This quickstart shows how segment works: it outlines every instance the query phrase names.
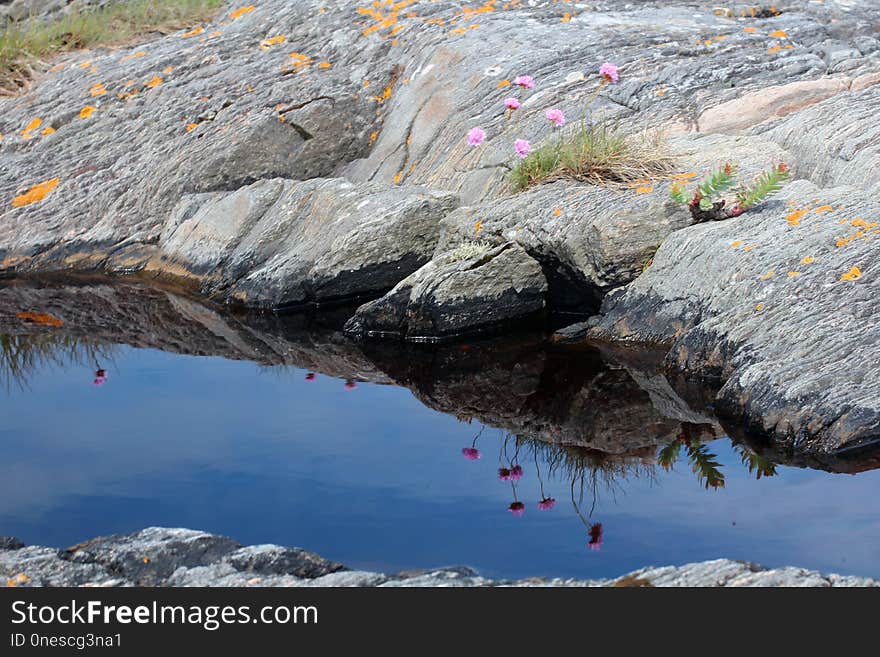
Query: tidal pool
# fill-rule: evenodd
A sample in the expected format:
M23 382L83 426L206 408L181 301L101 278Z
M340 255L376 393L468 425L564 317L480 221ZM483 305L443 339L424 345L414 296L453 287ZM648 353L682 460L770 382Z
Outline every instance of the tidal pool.
M583 578L614 576L647 565L677 564L721 557L880 577L880 472L875 458L821 464L726 438L727 430L708 413L686 405L660 376L617 363L593 349L561 347L533 334L428 347L348 342L326 319L234 318L184 297L138 287L53 285L0 287L0 535L14 535L31 544L65 547L94 536L130 532L151 525L190 527L230 536L241 542L298 545L353 567L386 571L466 564L491 577L568 576ZM821 466L846 472L834 473L790 464Z

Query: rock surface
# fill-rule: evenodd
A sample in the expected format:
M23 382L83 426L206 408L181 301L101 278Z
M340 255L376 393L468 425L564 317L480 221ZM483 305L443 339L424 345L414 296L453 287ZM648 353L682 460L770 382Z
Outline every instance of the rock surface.
M514 319L528 317L544 308L547 284L539 264L518 245L509 243L494 248L466 244L433 258L430 262L402 281L382 298L361 306L345 327L347 333L359 336L393 336L415 341L425 341L497 326Z
M242 547L230 539L192 530L151 527L129 535L97 538L66 550L36 547L0 548L0 585L19 587L61 586L99 586L324 587L466 587L481 586L548 587L794 587L878 587L880 581L860 577L829 575L793 567L770 569L748 563L722 559L679 566L647 567L615 579L590 580L534 578L519 580L494 580L481 577L471 569L462 567L389 574L350 570L301 549L267 545ZM16 539L2 539L8 544Z

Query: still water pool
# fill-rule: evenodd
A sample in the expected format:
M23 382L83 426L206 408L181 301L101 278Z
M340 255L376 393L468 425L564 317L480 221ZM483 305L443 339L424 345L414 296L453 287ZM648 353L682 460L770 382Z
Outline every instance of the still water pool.
M27 334L2 336L4 360L0 370L0 535L16 535L31 544L64 547L94 536L130 532L151 525L190 527L230 536L242 542L298 545L353 567L388 571L446 565L471 565L487 576L613 576L650 564L665 565L722 557L880 577L880 472L853 465L848 475L774 464L723 437L723 429L657 412L657 392L645 394L646 381L590 351L566 352L537 340L480 342L436 348L375 347L373 352L349 345L338 333L316 334L276 326L270 331L198 318L212 336L263 362L189 353L224 351L196 346L191 332L164 341L150 334L169 326L86 337L71 316L61 328L22 322ZM174 352L142 346L152 341Z

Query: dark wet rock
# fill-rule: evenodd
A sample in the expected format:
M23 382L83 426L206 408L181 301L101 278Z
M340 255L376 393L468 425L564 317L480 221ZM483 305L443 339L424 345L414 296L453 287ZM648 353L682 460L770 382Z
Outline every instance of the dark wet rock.
M404 191L388 185L369 184L357 185L341 179L322 179L300 182L272 178L230 192L185 196L173 211L159 238L159 255L147 265L148 270L197 280L204 295L256 307L300 306L307 303L323 303L382 293L429 260L439 238L439 220L459 203L456 195L409 187Z
M398 587L454 587L493 586L537 587L577 586L581 587L662 586L716 587L721 586L758 586L871 587L880 586L876 579L826 574L793 567L770 569L750 563L722 559L680 566L648 567L614 579L590 580L534 578L518 580L493 580L482 577L471 568L453 567L403 572L391 575L346 569L300 549L269 545L246 547L232 553L198 550L196 566L191 551L193 544L228 546L230 539L192 530L152 527L130 535L91 540L87 544L104 546L103 551L123 549L127 561L129 552L153 554L154 573L171 573L166 576L148 578L148 583L133 575L138 568L119 574L106 564L84 563L63 558L64 553L50 548L36 547L0 552L0 586L28 587L43 586L145 586L276 587L356 587L375 586Z
M479 243L466 244L438 256L402 281L385 296L361 307L345 327L347 333L359 336L391 336L414 341L426 341L473 332L530 316L544 309L547 284L539 264L517 245L510 243L493 248Z
M25 547L25 544L20 540L15 537L5 536L0 536L0 550L16 550Z

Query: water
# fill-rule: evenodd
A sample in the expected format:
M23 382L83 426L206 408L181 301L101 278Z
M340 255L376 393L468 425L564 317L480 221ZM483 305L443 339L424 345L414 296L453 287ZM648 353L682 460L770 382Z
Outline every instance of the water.
M569 576L584 578L614 576L649 564L662 565L723 557L880 577L879 470L842 475L778 464L761 461L749 447L730 443L717 423L666 417L656 409L641 373L605 361L597 352L548 346L535 336L418 349L389 345L352 346L336 333L290 321L232 319L163 292L136 299L133 291L56 287L0 290L0 415L0 535L15 535L30 543L64 547L94 536L128 532L152 525L188 527L228 535L242 542L298 545L353 567L385 571L464 564L492 577ZM669 472L657 464L657 453L683 431L717 458L724 486L707 488L692 470L685 443L678 441L679 459ZM22 308L64 319L63 326L42 326L15 316ZM498 469L520 464L523 476L516 482L499 480ZM601 549L589 549L590 527L602 525ZM878 465L870 460L835 464L852 472ZM591 449L555 446L534 437L587 444ZM461 450L474 445L482 458L470 461ZM521 516L508 511L515 500L526 505ZM540 510L538 501L555 497L553 509ZM96 369L106 370L106 382L94 385ZM742 462L750 454L763 477Z

